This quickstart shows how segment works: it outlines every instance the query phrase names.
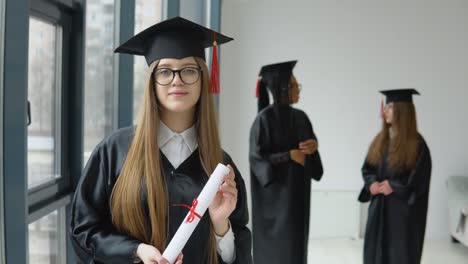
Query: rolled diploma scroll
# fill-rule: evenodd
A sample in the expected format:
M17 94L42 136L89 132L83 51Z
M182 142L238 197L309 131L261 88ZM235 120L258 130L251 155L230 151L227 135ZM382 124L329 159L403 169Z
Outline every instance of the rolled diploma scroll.
M203 216L209 205L210 205L223 181L224 176L229 175L229 168L222 164L218 164L216 168L209 178L208 182L206 184L199 195L197 199L198 203L196 207L195 211L198 215ZM170 242L168 246L163 253L163 257L168 260L171 264L174 263L177 257L180 253L184 247L200 220L198 217L194 217L192 222L187 221L191 213L190 210L184 219L184 220L176 232L174 236Z

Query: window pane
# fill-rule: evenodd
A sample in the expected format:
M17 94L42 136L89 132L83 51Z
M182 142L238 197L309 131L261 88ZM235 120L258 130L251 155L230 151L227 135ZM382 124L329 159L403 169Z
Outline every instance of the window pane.
M179 9L180 15L181 16L190 20L198 23L203 25L205 23L204 18L204 13L207 2L208 1L202 0L178 0L180 1L180 5Z
M114 31L114 0L90 0L86 2L86 12L85 77L84 124L84 161L86 162L95 146L108 134L112 131L113 107L114 95L113 97L114 81L113 67Z
M135 0L135 34L154 24L161 21L162 17L162 0ZM136 123L138 116L140 105L141 104L144 91L144 87L147 76L147 71L148 67L146 61L143 56L134 56L134 79L133 88L133 122Z
M60 239L59 226L59 216L58 211L55 211L50 214L45 216L29 225L29 263L34 264L56 264L60 263L60 258L59 243ZM64 230L60 232L64 232Z
M59 83L57 80L60 76L57 65L59 53L57 44L60 37L61 28L55 25L30 16L29 23L29 50L28 73L28 97L30 113L30 124L28 128L28 187L31 188L60 177L60 172L59 163L57 159L56 150L60 146L58 128L60 128L60 115L59 108L60 104L58 91L60 91Z

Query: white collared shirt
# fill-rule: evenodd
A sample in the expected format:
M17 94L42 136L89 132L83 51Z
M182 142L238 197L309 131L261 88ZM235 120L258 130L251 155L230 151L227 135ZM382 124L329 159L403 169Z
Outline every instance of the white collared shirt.
M160 149L176 170L198 147L197 136L195 126L193 126L181 133L177 133L170 130L161 120L160 124L158 140ZM235 258L235 251L234 236L231 225L230 226L228 231L222 238L216 235L217 247L217 251L225 262L229 264L234 262Z
M163 122L160 122L159 136L158 140L160 149L173 166L174 168L178 168L198 147L197 134L194 126L193 126L179 134L170 130Z

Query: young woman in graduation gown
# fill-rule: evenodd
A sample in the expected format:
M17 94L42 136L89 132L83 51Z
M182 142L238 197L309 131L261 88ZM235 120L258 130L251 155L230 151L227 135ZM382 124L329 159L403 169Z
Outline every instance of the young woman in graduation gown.
M120 129L101 142L95 149L89 160L78 185L71 207L71 239L79 261L85 263L168 263L161 255L187 214L189 209L218 163L229 164L230 172L225 178L218 192L175 263L211 264L216 263L251 263L251 235L246 226L248 219L245 184L229 155L221 149L217 127L213 100L211 92L216 91L210 84L207 66L204 60L204 49L212 44L214 38L220 45L232 39L181 18L174 18L155 25L138 34L118 48L115 52L144 55L149 65L148 76L138 126Z
M418 133L416 120L415 107L412 101L412 94L419 94L415 89L399 89L395 90L382 91L386 96L386 103L383 109L383 124L382 129L372 141L362 169L365 185L361 192L359 199L362 203L370 201L364 244L364 264L420 264L424 241L428 204L429 188L431 173L431 156L427 145L422 136Z
M311 183L311 179L320 180L323 173L322 163L317 148L318 143L310 121L304 112L290 106L299 101L299 86L292 72L296 61L282 63L264 66L261 70L257 88L259 100L259 112L252 126L250 133L250 149L249 154L251 178L253 229L253 255L255 264L294 263L307 263L307 254ZM274 96L274 103L269 105L267 87Z

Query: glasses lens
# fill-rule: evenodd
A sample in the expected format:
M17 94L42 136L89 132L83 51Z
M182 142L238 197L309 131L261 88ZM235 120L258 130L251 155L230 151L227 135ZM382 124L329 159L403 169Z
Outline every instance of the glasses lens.
M200 76L200 70L196 68L188 67L190 68L185 68L180 71L180 76L182 80L185 84L193 84L198 81L198 80Z
M157 69L155 73L156 82L161 85L167 85L171 83L173 79L174 74L173 74L172 70L163 68L159 69Z

